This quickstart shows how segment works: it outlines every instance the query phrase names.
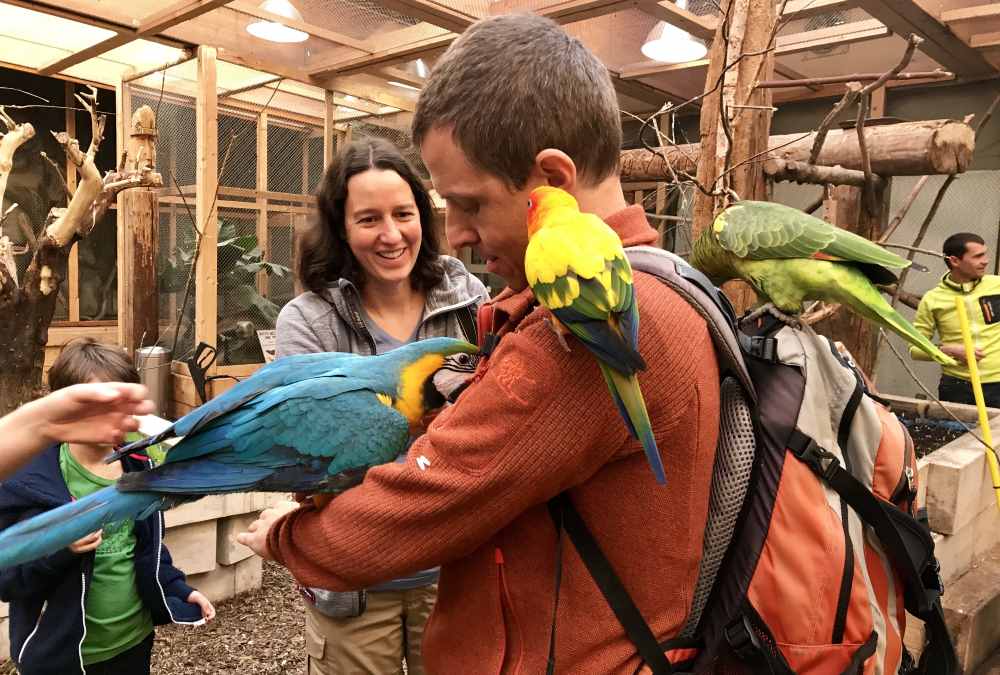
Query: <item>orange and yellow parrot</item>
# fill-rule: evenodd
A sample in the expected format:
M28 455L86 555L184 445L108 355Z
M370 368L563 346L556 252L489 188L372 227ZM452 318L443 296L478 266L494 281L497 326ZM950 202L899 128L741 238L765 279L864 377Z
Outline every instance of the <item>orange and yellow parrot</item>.
M632 282L632 271L618 235L596 215L581 212L575 198L567 192L558 188L543 186L531 191L528 215L529 241L525 256L525 269L528 282L537 300L553 314L553 326L564 345L563 334L567 330L581 340L587 349L594 354L615 403L631 434L641 442L657 481L665 484L665 473L636 374L647 366L638 351L639 315Z

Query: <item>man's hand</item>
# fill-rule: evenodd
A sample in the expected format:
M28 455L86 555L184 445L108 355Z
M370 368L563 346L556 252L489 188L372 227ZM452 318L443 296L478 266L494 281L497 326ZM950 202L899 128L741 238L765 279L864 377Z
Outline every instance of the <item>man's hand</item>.
M75 554L81 554L96 550L102 542L102 529L91 533L69 545L68 549Z
M961 362L966 361L966 351L963 344L953 343L944 343L940 345L940 350L947 355ZM975 351L976 360L979 361L986 355L982 349L977 348Z
M50 442L69 442L113 445L124 441L126 433L138 430L138 422L133 416L153 412L154 404L147 399L148 393L143 385L124 383L90 383L76 385L60 389L26 406L27 410L38 416L40 435Z
M294 501L283 501L270 508L263 510L255 521L249 525L248 531L237 535L236 542L248 547L265 560L273 560L267 545L267 540L269 532L274 523L283 516L300 507L299 503Z
M208 598L198 591L194 589L187 598L187 603L197 604L201 609L203 619L207 622L213 620L216 614L216 610Z

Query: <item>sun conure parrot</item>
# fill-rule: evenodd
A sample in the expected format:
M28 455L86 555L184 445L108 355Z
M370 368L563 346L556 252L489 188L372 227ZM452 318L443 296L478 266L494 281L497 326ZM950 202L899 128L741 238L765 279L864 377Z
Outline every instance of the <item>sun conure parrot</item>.
M264 366L249 378L178 420L164 432L124 447L108 458L108 462L173 437L184 437L169 450L163 463L149 470L124 474L114 485L0 531L0 568L21 564L55 552L110 523L139 518L212 494L255 491L339 493L359 483L369 467L392 461L406 448L412 429L428 411L441 406L473 377L477 348L467 342L449 338L434 338L411 343L377 357L340 353L319 353L284 357Z
M615 403L630 433L641 442L657 482L665 484L665 474L636 374L647 366L638 351L639 314L632 282L632 271L618 235L596 215L581 212L575 198L567 192L556 187L544 186L531 191L528 218L529 241L525 256L525 269L528 282L538 302L552 313L552 325L564 346L563 331L571 332L594 354Z
M954 365L954 360L946 355L891 307L874 284L892 284L897 278L887 267L902 268L912 264L865 238L790 207L770 202L741 201L725 209L694 243L690 263L717 284L740 278L752 286L770 312L787 321L801 312L803 300L818 300L846 305L865 318L894 332L941 364Z

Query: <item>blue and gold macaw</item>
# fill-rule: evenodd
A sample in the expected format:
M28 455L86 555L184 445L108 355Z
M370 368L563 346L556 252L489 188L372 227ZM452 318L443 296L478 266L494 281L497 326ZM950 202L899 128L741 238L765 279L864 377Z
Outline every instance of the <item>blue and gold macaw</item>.
M531 192L528 216L529 241L525 256L525 269L528 282L537 300L553 314L553 327L563 342L562 332L567 330L581 340L588 350L594 354L615 403L630 433L641 442L657 482L665 484L665 473L636 374L647 366L638 351L639 314L632 282L632 270L618 235L596 215L581 212L575 199L567 191L544 185Z
M143 517L207 495L253 491L339 493L359 483L369 467L394 460L406 447L412 430L428 412L451 400L474 374L476 346L448 337L414 342L377 357L332 352L289 356L270 363L249 378L185 416L163 432L127 446L108 458L109 462L174 437L183 437L167 454L163 463L151 470L124 474L114 485L15 525L0 533L0 568L21 564L55 552L110 523Z

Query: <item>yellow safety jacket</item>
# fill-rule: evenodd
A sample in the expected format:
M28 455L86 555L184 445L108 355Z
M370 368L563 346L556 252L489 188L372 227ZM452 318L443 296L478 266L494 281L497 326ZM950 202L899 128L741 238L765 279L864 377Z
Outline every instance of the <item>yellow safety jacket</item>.
M985 382L1000 382L1000 276L987 275L976 281L959 284L945 274L939 284L924 295L919 305L914 322L915 328L932 340L936 331L939 336L938 344L963 342L955 301L956 297L964 297L975 348L984 350L985 356L978 363L981 380ZM960 365L943 367L943 373L969 381L970 375L964 360L959 360ZM929 356L911 346L910 353L912 358L919 360L930 360Z

